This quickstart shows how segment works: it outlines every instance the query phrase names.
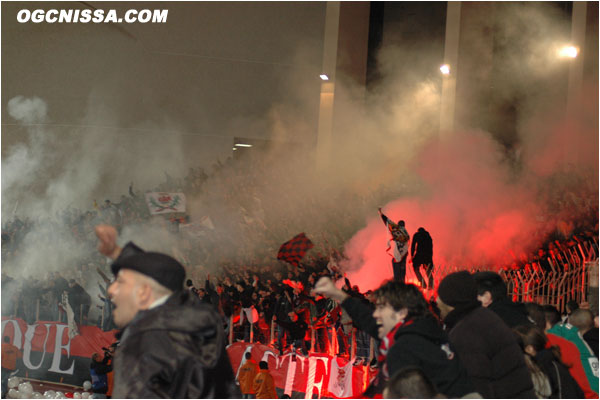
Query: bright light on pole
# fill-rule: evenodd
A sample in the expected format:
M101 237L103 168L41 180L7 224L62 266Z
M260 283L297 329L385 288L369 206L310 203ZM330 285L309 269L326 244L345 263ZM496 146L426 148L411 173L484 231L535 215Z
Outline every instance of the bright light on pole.
M238 143L234 145L237 147L252 147L252 145L250 144Z
M576 58L579 52L578 48L574 46L565 46L560 49L558 53L560 57L567 58Z
M445 64L440 67L441 74L442 73L444 75L449 75L450 73L450 66L447 64Z
M320 76L321 80L326 81L330 80L329 79L328 75L324 74L320 74Z

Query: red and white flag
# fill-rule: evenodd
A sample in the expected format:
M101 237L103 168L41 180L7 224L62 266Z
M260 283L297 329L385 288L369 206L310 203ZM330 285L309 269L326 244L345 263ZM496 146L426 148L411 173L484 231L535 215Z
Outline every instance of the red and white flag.
M329 393L338 398L353 397L352 386L352 371L353 363L348 361L343 367L338 365L336 356L331 359L331 365L328 389Z
M186 201L185 194L181 193L151 192L145 194L146 203L149 209L150 213L154 215L159 214L182 212L182 213L186 211Z

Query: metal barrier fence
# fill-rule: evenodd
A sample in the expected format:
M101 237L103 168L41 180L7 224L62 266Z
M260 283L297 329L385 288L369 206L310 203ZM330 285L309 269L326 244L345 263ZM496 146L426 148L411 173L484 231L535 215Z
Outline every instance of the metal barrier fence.
M528 263L523 269L502 269L498 272L507 284L507 294L514 302L531 302L554 305L563 313L568 301L573 300L580 304L584 302L591 302L592 311L598 312L598 296L594 292L598 287L598 243L595 238L567 249L553 249L549 254L545 269L537 262ZM370 360L375 354L375 343L373 339L365 343L359 343L357 330L353 329L348 341L349 353L351 359L358 355L357 344L366 348L359 352L363 354ZM480 267L467 268L456 266L436 266L434 271L435 289L446 275L465 269L472 273L489 269ZM330 326L329 339L327 346L331 355L336 354L339 349L339 344L334 330ZM272 345L276 343L275 323L271 322L269 332L263 335L261 342ZM248 335L240 332L234 338L234 331L230 330L229 343L238 340L248 339ZM250 323L250 342L258 341L254 333L257 327ZM313 331L310 343L310 350L315 351L315 336ZM406 277L408 281L417 281L409 272ZM432 294L433 290L429 289L424 294ZM233 327L233 317L229 324Z
M502 269L498 272L507 284L507 294L514 302L532 302L556 306L563 313L568 301L575 300L578 304L590 301L590 287L598 288L598 246L596 238L585 242L580 242L575 246L565 250L553 249L547 259L549 267L545 269L538 263L534 262L527 264L523 269ZM460 267L452 266L437 267L436 276L436 287L443 278L450 273L465 269ZM474 267L466 269L471 273L486 269ZM592 305L592 309L597 309L597 305ZM593 299L597 302L597 296Z
M363 334L359 339L361 332L354 327L348 332L344 334L341 327L337 328L333 326L329 326L325 330L321 331L322 337L317 339L317 330L309 327L308 329L310 340L306 340L306 350L311 353L316 352L326 353L332 356L343 353L347 355L351 360L355 358L368 361L372 360L376 354L376 340ZM282 328L277 325L275 321L271 320L267 327L260 328L257 323L249 323L248 321L244 327L239 326L239 320L232 315L228 320L228 342L231 344L237 341L243 341L251 343L260 343L276 347L278 344L277 331ZM285 350L288 351L292 343L287 337L284 341L286 343ZM341 339L344 343L340 343Z

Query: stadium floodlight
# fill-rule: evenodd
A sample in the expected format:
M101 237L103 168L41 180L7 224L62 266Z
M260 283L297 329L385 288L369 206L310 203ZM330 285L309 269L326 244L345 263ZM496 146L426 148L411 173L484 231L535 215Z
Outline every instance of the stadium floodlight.
M251 144L237 143L234 145L237 147L252 147L252 145Z
M560 57L567 58L576 58L579 52L579 50L577 47L570 45L563 47L559 49L558 54Z
M449 75L450 73L450 66L447 64L445 64L440 67L441 74L442 73L444 75Z
M329 76L326 74L320 74L320 76L321 80L325 81L329 81Z

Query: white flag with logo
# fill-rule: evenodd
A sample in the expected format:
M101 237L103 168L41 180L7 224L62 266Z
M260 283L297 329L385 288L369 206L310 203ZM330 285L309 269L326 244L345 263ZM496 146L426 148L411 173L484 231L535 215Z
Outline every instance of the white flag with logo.
M349 397L353 397L352 388L352 372L353 362L348 362L344 367L340 367L337 362L337 358L333 357L331 361L331 369L328 388L329 393L339 398Z
M152 192L151 192L145 194L146 203L151 214L161 214L179 212L186 212L186 199L183 193Z

